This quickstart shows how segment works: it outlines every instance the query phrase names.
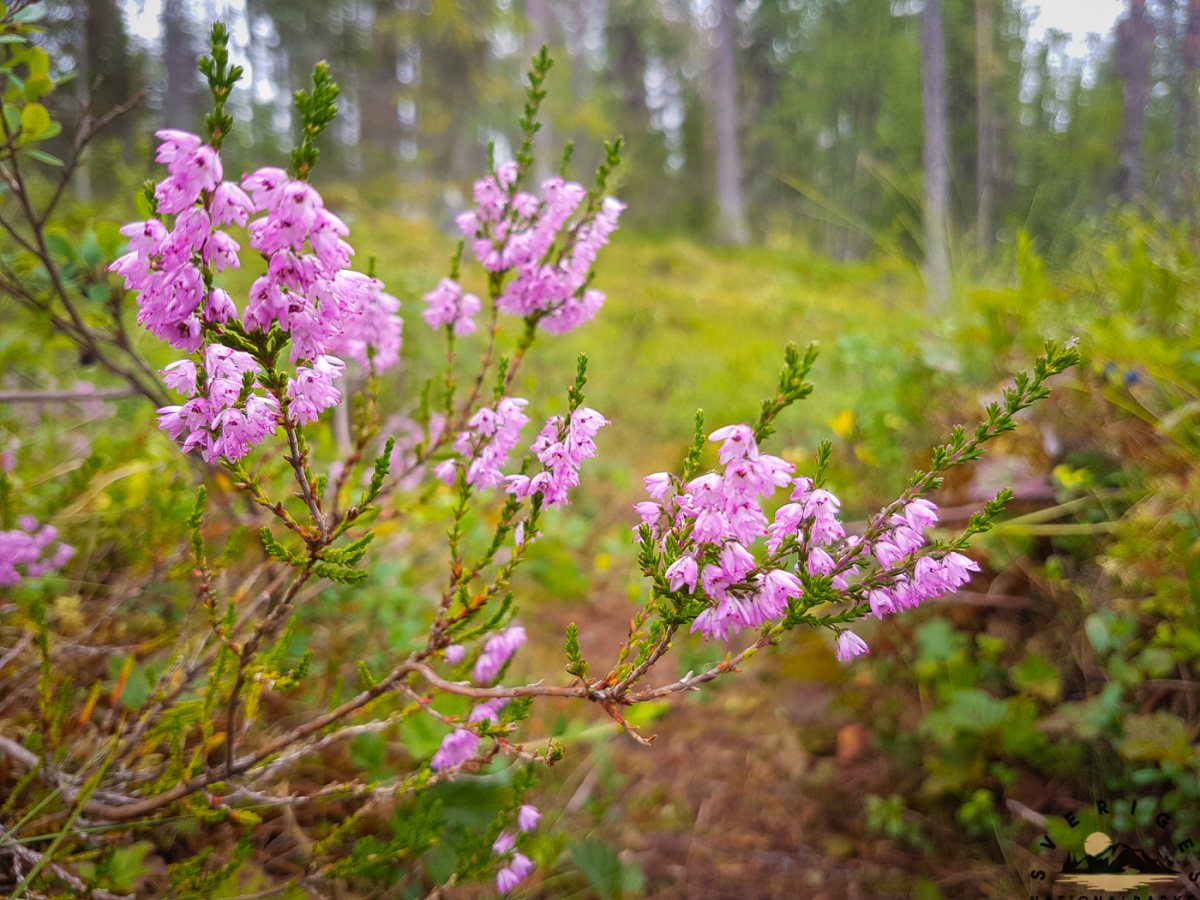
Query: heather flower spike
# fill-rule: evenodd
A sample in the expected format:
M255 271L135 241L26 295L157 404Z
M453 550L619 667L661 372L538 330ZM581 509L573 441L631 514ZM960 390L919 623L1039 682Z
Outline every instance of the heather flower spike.
M200 365L182 360L163 371L167 385L184 396L184 403L159 410L160 425L187 450L198 449L206 461L237 461L277 431L310 424L342 399L343 354L374 376L398 362L402 329L398 300L386 293L379 281L348 269L353 252L345 223L325 208L320 194L303 180L318 157L314 140L333 118L337 91L324 65L316 67L313 91L296 96L303 127L301 142L293 156L294 178L279 168L261 167L237 184L224 180L219 148L232 123L224 105L242 70L228 65L227 32L220 24L212 29L211 54L199 63L214 98L214 110L206 119L209 142L183 131L161 130L156 160L167 166L168 174L153 190L155 217L123 228L131 249L111 266L138 295L138 322L179 350L200 354ZM224 228L248 226L250 247L265 259L265 269L241 304L214 282L220 272L241 267L239 244ZM289 341L291 372L279 368L278 354Z
M645 488L651 499L636 503L643 569L656 580L656 591L673 605L672 619L711 640L727 640L746 630L760 631L759 647L783 631L800 624L830 628L837 633L836 656L845 663L867 651L867 643L843 626L868 614L880 620L961 588L980 567L962 552L973 535L987 529L1011 496L1004 491L973 518L966 531L951 541L932 541L929 531L938 521L937 504L920 494L940 484L943 471L981 455L981 444L1012 428L1012 415L1044 395L1043 380L1075 363L1075 348L1047 344L1047 354L1036 363L1033 377L1023 373L969 440L961 426L953 431L950 443L934 450L931 470L917 475L903 495L871 518L862 534L849 534L841 519L841 501L823 485L830 447L822 444L814 477L796 474L791 463L761 451L760 441L771 434L777 414L812 390L805 378L817 356L814 347L805 355L789 346L776 397L765 401L756 425L732 424L711 431L706 442L716 444L719 468L701 473L702 417L697 416L697 437L679 478L662 472L645 477ZM788 496L769 516L767 503L782 489ZM818 612L832 604L837 612Z

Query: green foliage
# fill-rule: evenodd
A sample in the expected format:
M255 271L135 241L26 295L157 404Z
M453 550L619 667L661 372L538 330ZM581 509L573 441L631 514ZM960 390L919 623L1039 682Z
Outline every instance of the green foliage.
M588 670L588 664L582 657L578 634L578 626L574 623L570 623L566 631L565 648L568 661L566 671L570 674L581 679L586 679Z
M201 57L198 64L199 71L206 78L214 103L214 109L205 115L204 126L213 146L219 150L233 125L233 116L226 111L226 104L234 87L243 75L242 67L228 65L228 30L222 22L215 22L210 33L210 55Z
M584 875L590 887L604 900L616 900L623 897L640 896L645 887L645 878L637 863L625 863L608 845L596 840L584 840L568 846L572 861Z
M334 119L337 113L336 99L341 91L332 78L328 63L320 62L314 68L312 78L312 91L296 91L295 105L301 121L301 137L299 145L292 152L292 172L297 178L307 179L319 156L316 139Z
M796 344L788 344L785 350L785 362L779 377L778 389L775 397L762 401L759 415L754 427L754 436L756 441L763 441L774 433L773 421L782 411L793 403L808 397L814 389L813 385L805 380L818 356L818 346L814 341L807 349L802 358Z

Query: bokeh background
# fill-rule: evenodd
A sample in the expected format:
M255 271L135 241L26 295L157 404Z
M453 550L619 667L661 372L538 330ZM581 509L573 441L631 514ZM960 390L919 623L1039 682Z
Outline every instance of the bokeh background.
M85 95L101 110L146 90L144 103L94 145L74 181L64 228L91 236L97 259L120 244L107 222L135 218L134 194L152 169L153 127L197 128L206 100L194 62L213 18L226 20L248 83L231 101L237 126L225 146L227 172L283 162L294 136L289 99L324 58L342 89L339 118L324 138L314 182L351 226L353 243L406 306L406 363L380 395L385 413L402 415L418 402L412 373L439 352L416 312L453 252L452 217L466 205L491 143L499 159L511 154L529 53L546 43L556 59L538 148L545 173L573 141L572 173L585 180L613 135L627 142L617 192L630 208L595 282L610 298L597 321L548 347L520 384L538 410L569 381L577 351L591 355L590 403L612 419L573 515L553 515L519 586L532 639L513 677L559 668L565 625L579 623L585 655L604 660L618 644L640 591L629 534L642 475L677 464L700 406L713 424L749 420L774 383L784 341L820 341L816 395L784 418L774 450L810 468L821 439L836 441L830 481L853 520L886 502L956 422L971 422L1046 338L1079 337L1086 361L1019 430L937 496L950 526L1005 484L1017 493L1009 518L975 549L986 571L959 595L863 631L872 655L841 667L823 638L795 636L713 691L635 711L655 746L642 749L586 710L550 703L536 711L529 737L561 736L570 754L537 788L548 821L526 897L968 898L1028 896L1043 833L1068 850L1101 826L1159 848L1200 834L1200 335L1196 216L1200 149L1200 1L1094 2L983 0L66 0L51 5L43 40L59 70L78 73L54 102L68 129ZM92 638L113 649L93 676L106 684L143 666L140 652L180 606L178 540L192 479L139 398L58 405L0 404L0 439L17 460L18 486L82 549L49 608L68 635L87 631L81 614L98 595L138 597L127 616ZM300 626L333 655L313 670L315 697L364 660L381 663L419 631L440 548L435 534L392 552L364 587L325 591ZM48 330L0 305L0 387L11 391L115 382ZM345 765L380 772L392 754L439 739L413 730L357 739ZM288 876L293 838L284 822L249 864L263 886ZM487 790L466 785L448 811L466 825L487 815ZM677 650L679 675L720 658L726 648L687 640ZM1138 813L1095 819L1095 799L1145 796Z

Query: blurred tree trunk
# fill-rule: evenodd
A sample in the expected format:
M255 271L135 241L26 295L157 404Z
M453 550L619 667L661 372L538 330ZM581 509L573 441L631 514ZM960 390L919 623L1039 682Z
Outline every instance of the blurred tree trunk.
M976 236L982 253L986 256L990 251L993 238L992 230L994 175L994 125L990 94L994 68L992 0L975 0L977 116L977 203Z
M93 77L89 63L91 54L91 47L88 39L89 21L90 17L88 0L73 0L72 7L73 41L75 49L75 74L85 97L90 91ZM91 168L86 159L77 169L74 175L74 187L81 201L88 204L93 198Z
M379 168L377 173L390 172L399 177L401 162L401 143L404 137L398 110L400 87L398 76L400 61L400 12L393 0L374 0L373 26L370 32L370 58L360 69L362 81L360 94L362 98L361 129L363 140L369 149L367 156L369 166L372 159Z
M1146 114L1150 99L1150 72L1155 30L1153 22L1146 9L1146 0L1130 0L1128 12L1117 25L1116 58L1117 71L1123 88L1123 109L1121 130L1118 144L1119 164L1116 188L1121 201L1130 202L1144 192L1144 142Z
M534 146L535 154L534 177L539 184L551 176L558 167L554 149L555 145L549 115L549 108L544 105L542 110L541 127L535 137ZM529 54L536 53L543 45L553 50L551 39L551 13L548 0L527 0L526 13L530 30L531 45Z
M1200 86L1200 6L1200 0L1188 0L1187 14L1182 43L1180 84L1177 93L1176 121L1175 134L1177 172L1175 181L1178 191L1178 200L1185 204L1195 192L1196 166L1196 96ZM1193 213L1185 208L1184 213Z
M718 218L716 234L723 242L740 245L747 243L749 237L741 182L742 172L738 141L738 97L735 58L736 30L736 0L718 0L715 39L711 57L713 122L714 128L716 197Z
M164 0L161 15L166 83L163 107L163 122L165 126L197 131L200 125L197 115L197 48L188 27L188 20L185 0Z
M924 131L923 159L925 171L924 205L925 271L931 305L943 305L950 295L950 280L948 236L949 196L949 132L947 119L945 47L941 14L941 0L926 0L922 15L921 48L922 90Z

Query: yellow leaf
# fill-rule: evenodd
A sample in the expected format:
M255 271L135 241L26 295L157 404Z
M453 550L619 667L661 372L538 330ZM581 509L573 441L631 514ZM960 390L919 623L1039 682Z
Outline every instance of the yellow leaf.
M39 103L29 103L23 110L21 115L22 125L22 131L26 137L32 139L43 133L50 127L51 121L50 115L46 108Z
M24 61L28 67L28 70L31 77L44 76L48 76L50 65L50 60L48 55L45 50L37 47L30 47L26 52Z

